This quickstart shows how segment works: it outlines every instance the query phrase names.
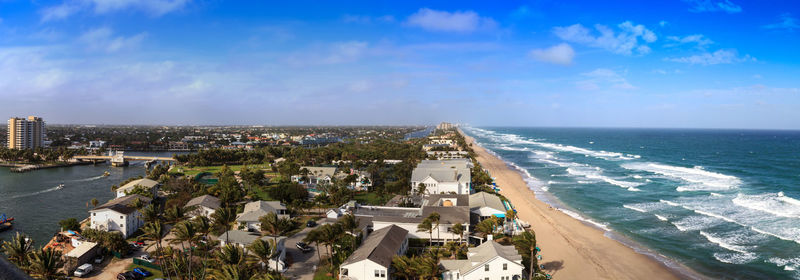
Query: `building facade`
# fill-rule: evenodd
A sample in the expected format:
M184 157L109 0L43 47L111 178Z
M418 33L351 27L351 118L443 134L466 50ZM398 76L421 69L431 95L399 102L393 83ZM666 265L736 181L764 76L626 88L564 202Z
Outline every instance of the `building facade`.
M7 140L8 138L7 147L11 149L32 149L44 146L44 142L46 127L45 123L41 117L30 116L26 119L22 118L10 118L8 121Z

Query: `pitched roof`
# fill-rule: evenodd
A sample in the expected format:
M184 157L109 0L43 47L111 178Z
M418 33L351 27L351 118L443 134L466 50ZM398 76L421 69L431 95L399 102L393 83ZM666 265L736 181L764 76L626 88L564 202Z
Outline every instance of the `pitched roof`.
M306 166L302 166L299 170L306 169L309 171L309 175L316 176L321 176L319 177L326 176L332 177L336 174L337 167L322 167Z
M198 205L199 206L203 206L212 209L216 209L220 207L221 203L219 199L213 196L209 195L201 195L203 196L196 197L190 200L185 206L186 207L190 207Z
M400 249L406 239L408 231L395 225L380 229L373 232L363 241L361 246L351 254L342 266L365 260L370 260L384 267L390 267L393 258Z
M150 189L157 185L161 184L160 183L154 180L143 178L144 179L140 179L134 180L118 188L117 192L123 191L121 192L133 190L136 185L142 186L143 187L147 189Z
M152 200L150 198L137 194L133 194L114 199L103 204L89 211L95 211L104 209L108 209L124 214L129 214L137 210L137 209L131 206L138 199L139 199L146 204Z
M259 233L240 230L231 230L224 233L217 238L220 240L228 240L232 243L238 243L247 246L251 244L258 239L266 240L270 240L273 238L269 236L261 236ZM279 243L283 241L287 237L281 236L277 238Z
M439 265L443 266L446 270L458 270L462 276L466 274L470 271L476 268L484 265L484 263L496 257L502 257L520 265L517 261L521 261L522 259L515 247L511 245L507 246L504 246L494 241L488 241L476 247L468 249L468 259L466 262L456 261L441 261Z
M502 202L500 198L496 195L485 192L478 192L469 196L469 204L470 208L474 209L484 207L488 207L502 212L506 211L505 207Z
M286 208L281 202L277 201L256 201L247 203L244 208L244 212L237 217L236 221L241 222L253 222L258 221L260 217L264 216L270 213L278 213L277 209L278 210L286 210Z
M471 163L467 160L458 159L456 160L424 160L418 164L416 168L412 172L412 176L411 181L418 182L430 177L439 182L452 182L467 183L471 181L470 168Z
M422 217L428 217L431 213L435 212L440 215L439 224L455 224L459 223L464 224L470 224L470 211L468 207L441 206L427 206L422 208Z

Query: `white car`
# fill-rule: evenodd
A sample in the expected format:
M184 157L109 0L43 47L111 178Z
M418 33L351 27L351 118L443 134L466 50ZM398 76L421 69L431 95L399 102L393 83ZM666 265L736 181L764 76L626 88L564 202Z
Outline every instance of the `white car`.
M93 266L91 264L87 263L80 266L75 270L73 275L77 277L83 277L87 275L93 270Z

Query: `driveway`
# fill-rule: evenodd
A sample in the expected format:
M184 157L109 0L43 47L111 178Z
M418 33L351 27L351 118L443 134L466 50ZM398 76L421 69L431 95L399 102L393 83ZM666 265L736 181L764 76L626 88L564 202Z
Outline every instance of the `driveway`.
M312 228L306 228L291 237L288 238L286 242L287 252L292 261L291 265L283 275L284 276L290 279L312 280L317 267L319 263L318 255L316 251L316 247L312 245L313 251L306 253L304 253L295 246L296 243L302 241L310 231L316 227ZM321 253L325 254L324 249Z

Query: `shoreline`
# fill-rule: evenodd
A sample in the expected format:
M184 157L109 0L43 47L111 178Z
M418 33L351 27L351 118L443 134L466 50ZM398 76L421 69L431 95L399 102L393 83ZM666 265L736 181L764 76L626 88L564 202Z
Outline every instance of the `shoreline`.
M542 249L542 259L538 263L545 266L544 271L555 278L570 279L702 279L707 278L676 262L613 231L605 231L598 225L593 225L592 221L572 216L556 209L563 204L552 195L548 196L544 193L536 193L523 178L523 173L478 144L474 139L459 129L458 130L475 152L476 158L483 168L488 170L501 189L500 193L506 197L518 211L518 218L530 224L536 234L538 246Z

